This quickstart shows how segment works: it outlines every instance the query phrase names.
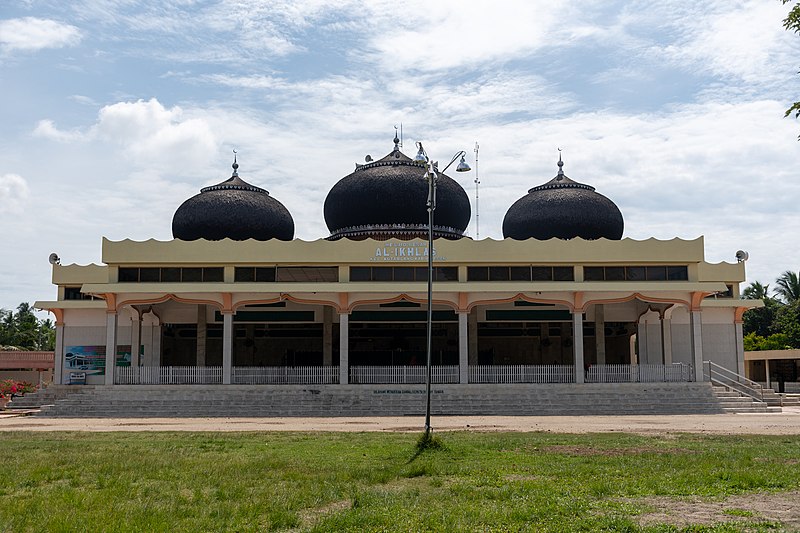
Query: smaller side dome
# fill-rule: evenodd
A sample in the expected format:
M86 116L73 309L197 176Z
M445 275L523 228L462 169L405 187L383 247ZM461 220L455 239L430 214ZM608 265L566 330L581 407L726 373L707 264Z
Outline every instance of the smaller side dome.
M292 216L282 203L270 196L267 190L248 184L238 176L238 164L235 157L232 177L218 184L203 188L200 193L185 201L175 212L172 224L173 237L182 240L219 240L227 238L234 240L254 239L263 241L272 239L293 240L295 227Z
M523 240L531 238L542 240L553 238L565 239L580 238L590 240L602 238L617 240L622 238L624 223L620 210L610 199L596 192L594 187L571 180L563 172L563 162L559 156L557 176L550 181L529 190L527 195L519 199L508 209L503 222L503 230L504 238Z

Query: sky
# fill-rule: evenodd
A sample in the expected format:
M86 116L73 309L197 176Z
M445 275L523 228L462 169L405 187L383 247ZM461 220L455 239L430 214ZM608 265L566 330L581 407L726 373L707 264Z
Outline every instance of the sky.
M476 171L480 182L479 229L474 207L469 236L500 239L505 211L530 188L555 177L560 147L568 177L591 185L618 205L625 219L624 238L704 238L707 262L734 262L736 250L748 250L747 279L771 284L785 270L800 271L800 178L800 122L783 113L800 95L800 37L781 27L788 8L778 0L640 1L588 0L399 1L299 0L3 0L0 4L0 308L13 309L21 302L56 299L48 256L55 251L64 264L101 263L101 239L171 240L171 218L180 204L206 186L229 178L235 148L242 178L271 192L294 216L297 239L315 240L329 235L321 210L328 191L369 154L376 159L392 151L395 126L403 126L404 153L414 157L414 142L423 141L430 157L446 161L458 150L468 151L471 174L452 174L474 202Z

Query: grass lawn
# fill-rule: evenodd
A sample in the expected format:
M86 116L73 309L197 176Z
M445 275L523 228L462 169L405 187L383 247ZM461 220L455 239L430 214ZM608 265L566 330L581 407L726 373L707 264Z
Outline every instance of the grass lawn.
M0 469L0 531L257 531L291 529L302 531L517 531L521 530L566 531L791 531L799 525L763 516L742 494L786 498L800 488L800 437L674 435L650 437L622 434L569 435L544 433L439 433L443 449L416 450L418 434L346 433L2 433ZM697 522L658 518L658 513L673 508L679 519L688 497L716 504L719 512Z

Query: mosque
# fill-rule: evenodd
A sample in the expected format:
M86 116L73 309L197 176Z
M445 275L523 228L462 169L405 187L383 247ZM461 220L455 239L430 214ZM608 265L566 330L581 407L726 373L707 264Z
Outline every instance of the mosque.
M397 138L387 156L361 164L331 187L322 209L330 234L310 243L294 238L295 223L289 211L266 190L242 179L235 158L232 176L190 198L177 208L172 223L173 241L102 241L102 265L52 265L58 299L34 304L55 314L57 330L54 382L104 385L179 384L262 385L301 384L336 385L425 383L428 259L432 255L432 382L442 384L575 383L702 381L705 360L743 376L742 314L761 302L739 299L740 284L745 280L745 262L711 264L704 260L704 240L623 240L624 220L617 206L593 187L566 177L560 157L556 177L527 191L508 209L502 222L503 240L475 240L464 235L472 214L465 189L445 174L438 174L432 250L428 247L427 164L405 155Z

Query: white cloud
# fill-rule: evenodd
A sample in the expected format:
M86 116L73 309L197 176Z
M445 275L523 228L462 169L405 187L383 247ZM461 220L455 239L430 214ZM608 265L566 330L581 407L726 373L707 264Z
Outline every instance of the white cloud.
M790 71L783 72L774 67L796 56L798 49L795 36L781 30L782 20L788 9L779 2L765 2L758 0L735 2L713 2L704 8L697 5L692 8L675 9L670 3L646 12L652 17L666 17L658 20L659 25L665 22L674 26L679 33L678 38L664 46L656 45L652 50L673 63L684 66L694 71L725 77L735 77L749 83L760 84L773 83L777 80L785 80L794 73Z
M96 123L83 131L58 129L51 119L40 120L33 131L34 136L66 143L95 140L110 143L119 147L126 158L137 168L167 168L179 166L188 171L206 168L210 158L216 149L216 139L207 121L200 117L186 117L180 107L165 108L156 98L147 101L121 102L103 107L99 111Z
M76 45L82 38L81 32L77 27L52 20L30 17L0 20L0 47L7 51L34 51L47 48L58 48Z
M81 132L77 130L62 130L58 129L53 121L48 119L43 119L38 122L32 133L35 137L39 137L66 143L79 141L85 138L85 135Z
M407 70L430 71L496 62L503 63L526 56L545 46L564 45L563 40L556 40L556 34L566 38L570 33L570 22L578 13L577 8L565 0L532 1L502 0L491 2L428 2L419 0L411 2L371 5L369 23L377 28L369 36L369 49L374 63L385 71ZM558 23L564 24L562 33Z
M25 179L17 174L8 173L0 175L0 212L15 213L21 213L29 193L29 188Z
M114 143L122 147L127 157L141 167L157 165L163 169L179 165L185 168L205 168L216 147L215 137L207 121L202 118L185 117L182 109L177 106L167 109L154 97L148 101L122 102L103 107L98 114L98 122L93 128L93 134L106 141Z

